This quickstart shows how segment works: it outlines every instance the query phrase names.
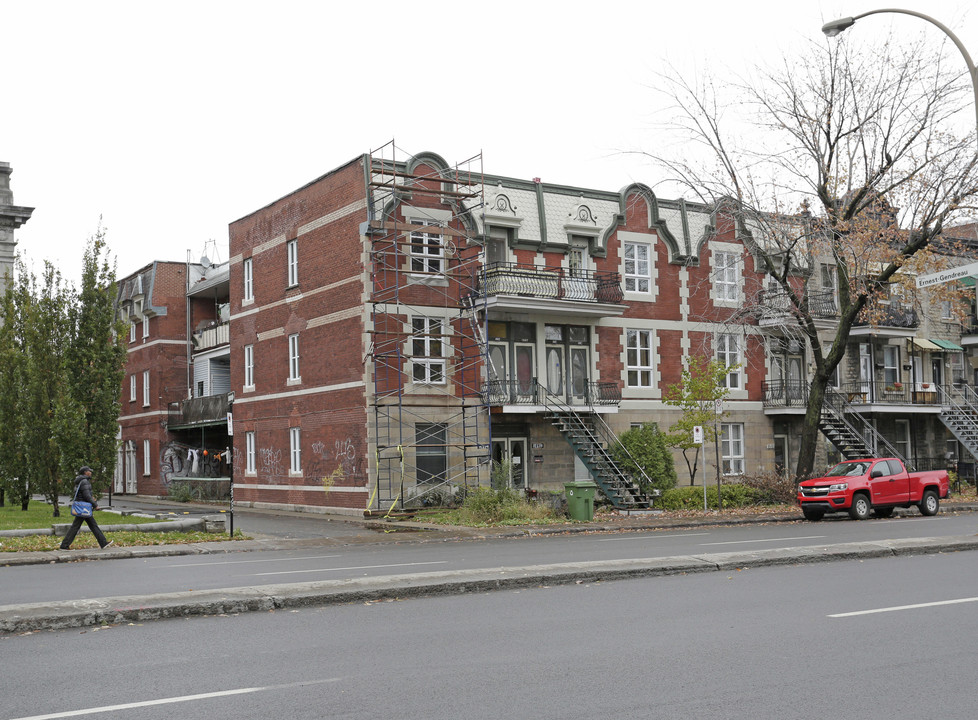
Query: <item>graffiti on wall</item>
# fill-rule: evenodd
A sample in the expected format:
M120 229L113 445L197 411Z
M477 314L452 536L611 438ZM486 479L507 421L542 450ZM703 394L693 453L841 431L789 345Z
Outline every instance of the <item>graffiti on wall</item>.
M163 446L160 459L160 477L164 487L169 486L174 480L186 478L221 478L229 476L228 449L203 448L172 441Z

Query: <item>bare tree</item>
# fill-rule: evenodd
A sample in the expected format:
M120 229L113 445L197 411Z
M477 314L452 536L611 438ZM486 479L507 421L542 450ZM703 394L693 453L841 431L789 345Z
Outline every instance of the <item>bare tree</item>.
M942 240L942 230L968 212L978 190L974 133L956 136L951 132L959 113L972 111L971 79L939 47L929 52L922 40L914 45L899 37L876 47L837 40L812 45L802 57L748 79L730 83L685 79L674 73L665 80L675 114L669 126L685 140L683 159L662 153L652 156L700 202L728 207L748 248L768 275L769 287L757 289L769 298L776 294L796 323L790 331L809 346L812 371L796 474L807 477L813 469L820 416L830 377L843 359L854 323L873 322L874 300L889 291L890 284L926 268L947 266L950 257L963 251ZM838 301L833 334L818 331L818 297L809 281L820 258L835 268L834 293ZM739 320L748 324L764 304L748 300ZM689 147L705 149L705 161L689 160Z

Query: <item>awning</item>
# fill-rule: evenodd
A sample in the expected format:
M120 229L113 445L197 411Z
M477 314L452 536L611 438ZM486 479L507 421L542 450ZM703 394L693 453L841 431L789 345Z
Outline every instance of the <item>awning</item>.
M940 339L932 339L932 342L939 346L943 350L959 351L963 351L965 349L963 347L951 341Z
M938 351L943 350L940 346L929 340L920 338L913 338L912 341L916 347L923 350Z
M963 286L972 287L976 285L976 278L972 276L966 276L958 279L958 283Z

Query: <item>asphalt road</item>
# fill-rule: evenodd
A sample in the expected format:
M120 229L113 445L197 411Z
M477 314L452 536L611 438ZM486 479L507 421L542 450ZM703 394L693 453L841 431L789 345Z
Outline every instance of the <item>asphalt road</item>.
M619 533L578 534L492 540L438 541L438 535L396 534L365 545L329 546L305 545L294 549L243 553L116 559L112 561L33 565L0 568L0 605L85 599L328 580L338 580L439 571L456 571L575 562L598 562L784 548L794 548L906 538L973 535L978 525L978 515L970 513L957 516L913 517L892 520L800 522Z
M418 599L36 633L0 637L2 720L18 720L75 716L149 720L204 716L211 720L270 717L307 718L420 717L433 720L512 717L555 718L721 718L732 720L859 718L863 720L906 718L972 719L975 713L973 642L978 632L978 581L972 552L770 568Z

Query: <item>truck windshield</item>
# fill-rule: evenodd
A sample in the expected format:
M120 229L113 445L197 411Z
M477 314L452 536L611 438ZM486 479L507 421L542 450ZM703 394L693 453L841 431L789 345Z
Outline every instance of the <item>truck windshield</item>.
M838 477L847 476L852 477L864 475L867 471L869 467L869 463L859 462L844 462L838 464L825 473L824 477Z

